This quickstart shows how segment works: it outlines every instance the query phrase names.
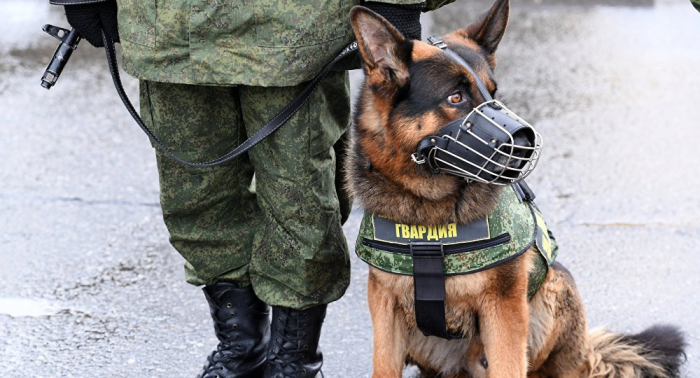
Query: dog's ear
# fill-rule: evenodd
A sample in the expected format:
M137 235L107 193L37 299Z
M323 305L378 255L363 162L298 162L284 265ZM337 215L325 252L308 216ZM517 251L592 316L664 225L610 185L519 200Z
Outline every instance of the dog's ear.
M350 20L357 40L360 53L363 61L368 83L376 89L381 89L392 92L396 89L408 83L409 77L408 67L411 51L411 42L405 39L397 29L382 17L367 8L360 6L354 6L350 13Z
M465 29L468 36L483 48L486 53L492 58L505 32L509 17L510 9L510 0L497 0L490 10L485 14L481 16L479 20L471 24Z

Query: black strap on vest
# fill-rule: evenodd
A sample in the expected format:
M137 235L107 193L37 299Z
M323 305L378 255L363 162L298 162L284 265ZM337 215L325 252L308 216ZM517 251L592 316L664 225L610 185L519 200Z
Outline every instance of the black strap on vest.
M120 98L133 118L139 126L150 139L155 147L177 162L187 166L197 168L214 167L228 162L244 153L270 135L290 119L309 98L323 78L330 72L334 65L358 49L357 42L350 44L334 59L323 68L294 99L252 136L230 152L214 160L203 162L189 162L180 158L167 148L160 141L145 124L134 108L124 90L120 77L114 43L110 36L103 30L102 35L110 72Z
M449 340L460 338L460 334L451 334L447 332L445 313L446 290L445 288L446 280L444 264L445 248L441 242L411 242L409 246L413 261L413 272L415 296L414 308L417 326L424 335L440 337ZM512 185L518 197L523 201L532 202L535 198L535 194L523 180Z
M442 243L431 243L415 242L410 244L414 272L413 273L415 293L415 301L414 306L417 325L425 336L435 336L448 339L453 338L446 332L445 305L446 296L444 266L444 251Z
M535 194L526 182L523 180L512 185L513 188L520 201L529 202L533 202L536 198Z

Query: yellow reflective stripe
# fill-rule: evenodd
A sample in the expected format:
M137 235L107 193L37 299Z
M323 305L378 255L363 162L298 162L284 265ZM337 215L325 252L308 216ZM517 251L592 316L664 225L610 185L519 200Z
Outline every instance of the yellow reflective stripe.
M549 235L546 223L545 222L539 211L535 210L535 215L538 229L540 230L541 238L539 245L543 250L547 257L548 261L552 261L552 244Z

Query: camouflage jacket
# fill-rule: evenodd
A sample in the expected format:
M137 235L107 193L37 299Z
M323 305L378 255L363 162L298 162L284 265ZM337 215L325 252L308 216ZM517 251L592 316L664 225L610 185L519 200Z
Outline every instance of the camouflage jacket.
M696 10L700 11L700 0L691 0L692 5L694 6Z
M117 0L119 9L119 28L124 65L127 72L140 79L172 83L218 85L293 86L310 79L329 61L354 39L349 22L349 10L361 0L257 0L253 2L246 0L213 1L207 0ZM427 10L434 9L455 0L427 0ZM398 4L420 3L425 0L373 0Z

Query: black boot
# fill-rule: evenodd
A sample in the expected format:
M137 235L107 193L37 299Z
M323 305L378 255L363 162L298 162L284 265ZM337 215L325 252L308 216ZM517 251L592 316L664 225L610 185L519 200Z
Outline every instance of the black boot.
M321 305L305 310L294 310L287 308L273 306L272 335L269 346L267 367L263 378L322 378L321 368L322 364L322 355L318 346L322 325L326 311L326 305Z
M215 329L219 344L209 357L202 371L196 378L262 378L265 368L267 347L270 337L269 307L254 295L251 285L243 288L231 283L222 282L212 285L208 285L203 290L210 307Z

